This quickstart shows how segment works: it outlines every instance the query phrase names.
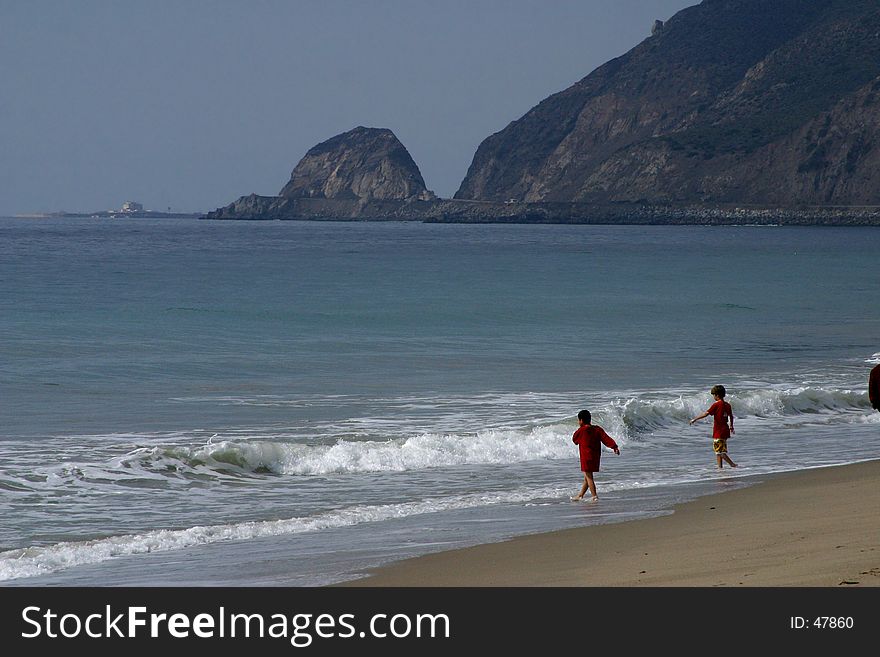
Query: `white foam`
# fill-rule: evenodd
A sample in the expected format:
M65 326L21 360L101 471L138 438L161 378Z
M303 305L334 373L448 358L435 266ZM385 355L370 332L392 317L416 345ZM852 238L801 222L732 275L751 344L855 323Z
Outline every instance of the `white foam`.
M45 474L47 487L63 485L98 486L122 480L137 481L147 486L189 482L188 474L217 479L267 474L305 476L376 472L400 472L442 467L497 465L572 458L571 436L577 425L572 415L554 420L544 415L540 422L509 429L488 428L472 432L439 432L407 433L413 424L407 417L350 419L344 427L315 425L311 437L297 431L228 430L222 436L196 431L187 436L178 432L165 435L132 435L147 444L120 455L100 458L100 452L80 452L71 445L71 457L66 463L35 470ZM752 387L733 390L728 396L738 422L758 421L786 426L793 421L823 424L871 422L874 417L865 391L815 386L792 387L752 382ZM620 444L665 440L687 427L688 420L707 409L713 400L704 392L632 392L594 405L594 419ZM451 411L436 424L458 426L473 424L475 419L456 416ZM560 402L556 395L551 399L527 397L529 403Z
M779 419L807 415L813 420L822 420L828 423L841 421L859 423L871 407L866 391L800 386L795 387L768 385L765 387L741 390L727 396L737 419L754 418L762 419L773 418ZM714 401L706 392L659 397L655 394L615 400L598 410L594 415L599 423L610 433L626 439L677 425L685 426L688 420L705 411Z
M260 440L248 441L217 441L197 447L152 448L141 452L139 457L145 460L176 459L191 467L203 465L215 470L237 468L247 471L265 471L287 475L324 475L338 473L400 471L415 470L441 466L505 464L544 459L570 458L573 447L570 439L572 428L555 426L538 427L530 431L508 431L492 430L462 435L429 433L384 441L360 440L339 440L331 445L311 445Z
M338 509L308 517L195 527L173 530L155 530L137 534L116 536L80 542L64 542L51 545L12 550L0 553L0 580L38 576L78 566L97 563L119 557L175 550L225 541L238 540L302 533L437 512L478 507L502 503L522 503L536 499L562 497L568 489L544 488L506 492L469 494L386 505L361 505Z

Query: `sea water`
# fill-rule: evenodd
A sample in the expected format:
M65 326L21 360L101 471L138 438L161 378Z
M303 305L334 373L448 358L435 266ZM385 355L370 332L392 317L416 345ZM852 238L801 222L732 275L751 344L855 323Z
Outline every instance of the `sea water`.
M225 222L179 219L3 218L0 225L0 578L5 585L322 585L359 577L366 569L405 557L530 533L663 514L677 501L740 486L772 473L880 458L880 414L871 409L866 390L868 372L880 359L880 230L872 228L499 225L452 225L391 222ZM606 451L597 477L599 504L572 503L582 481L573 433L582 407L621 445L620 457ZM740 468L717 471L711 448L711 420L687 424L713 402L707 390L717 382L726 386L736 419L729 452Z

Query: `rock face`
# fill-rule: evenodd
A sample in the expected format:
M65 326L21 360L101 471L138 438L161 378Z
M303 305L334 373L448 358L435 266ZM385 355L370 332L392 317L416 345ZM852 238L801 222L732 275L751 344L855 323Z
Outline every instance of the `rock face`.
M869 0L708 0L679 12L628 53L601 66L575 85L550 97L480 145L455 199L503 202L674 203L734 203L784 206L880 204L880 2Z
M207 214L208 219L359 219L368 220L414 218L423 216L424 205L436 202L436 196L427 189L419 169L404 146L389 129L358 127L312 147L295 167L290 180L276 197L252 194Z
M385 201L429 200L435 196L427 188L419 170L409 153L390 129L358 127L350 131L336 136L310 149L294 169L290 180L280 192L280 197L288 199L311 198L366 202L374 200Z

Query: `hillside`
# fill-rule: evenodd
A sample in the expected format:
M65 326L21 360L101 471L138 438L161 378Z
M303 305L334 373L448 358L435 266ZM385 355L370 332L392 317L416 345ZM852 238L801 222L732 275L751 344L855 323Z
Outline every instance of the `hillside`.
M880 204L880 150L876 147L880 116L880 4L874 0L709 0L679 12L630 52L603 65L576 84L548 98L481 144L455 199L530 202L736 203L786 206Z

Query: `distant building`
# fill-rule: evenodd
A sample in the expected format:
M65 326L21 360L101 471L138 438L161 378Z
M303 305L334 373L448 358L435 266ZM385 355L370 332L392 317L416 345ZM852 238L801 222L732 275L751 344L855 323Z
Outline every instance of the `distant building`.
M142 212L144 208L142 204L136 202L130 201L126 201L122 206L120 211L122 212L129 213Z

